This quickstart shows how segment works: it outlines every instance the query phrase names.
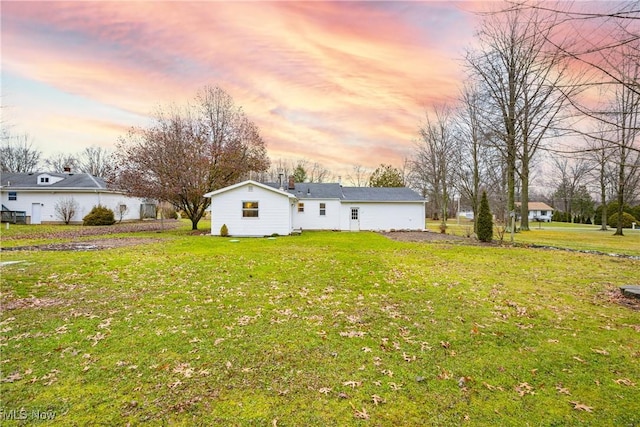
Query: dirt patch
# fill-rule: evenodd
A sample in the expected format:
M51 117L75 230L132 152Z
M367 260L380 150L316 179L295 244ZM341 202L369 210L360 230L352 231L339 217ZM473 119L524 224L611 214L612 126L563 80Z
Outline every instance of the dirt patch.
M619 288L615 288L613 289L609 289L604 292L604 298L608 301L636 311L640 311L640 299L633 297L625 296Z
M158 242L162 239L148 238L128 238L100 239L61 243L40 245L20 246L4 248L1 251L82 251L101 250L145 244Z
M62 229L59 231L54 231L40 232L37 230L29 234L28 238L63 239L73 239L82 237L106 235L140 232L149 232L175 229L181 225L180 221L176 220L147 220L134 222L114 224L109 226L78 226L71 229ZM4 241L26 239L25 235L8 237L3 236Z
M58 306L63 304L63 300L56 298L42 298L30 297L28 298L23 298L5 301L3 301L2 306L3 310L10 310L26 308L42 308L47 307Z
M470 238L465 237L433 232L427 231L392 231L390 232L381 232L381 234L393 240L411 242L454 242L472 244L478 244L479 242Z

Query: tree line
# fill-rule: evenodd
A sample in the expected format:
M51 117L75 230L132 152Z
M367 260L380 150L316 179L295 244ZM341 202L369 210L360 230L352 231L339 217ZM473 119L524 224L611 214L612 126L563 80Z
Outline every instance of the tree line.
M640 194L640 23L640 7L638 2L593 3L505 1L493 10L481 14L476 46L465 54L466 78L457 100L449 105L433 106L425 115L410 165L410 184L430 200L432 217L445 220L454 194L467 202L477 218L481 191L486 190L491 197L494 210L509 228L511 218L521 217L520 230L529 230L528 207L531 183L537 170L558 179L546 179L556 189L551 198L572 218L585 214L584 199L597 192L601 206L615 200L617 208L616 234L622 235L624 206L638 201ZM606 230L607 208L601 221ZM548 169L538 168L543 163Z

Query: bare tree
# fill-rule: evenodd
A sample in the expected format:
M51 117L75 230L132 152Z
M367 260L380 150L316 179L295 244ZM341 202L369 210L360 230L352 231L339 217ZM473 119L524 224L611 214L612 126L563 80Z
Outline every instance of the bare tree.
M346 178L352 186L359 187L363 187L367 186L368 182L368 178L371 174L371 171L361 165L354 165L352 168L352 173L348 174Z
M552 162L557 177L555 181L556 191L554 195L559 198L562 203L563 211L568 214L572 223L575 215L574 202L579 189L584 186L590 170L591 166L586 160L581 158L573 159L565 157L553 157ZM558 207L557 201L554 207Z
M31 137L27 133L15 135L10 134L6 129L3 129L2 145L0 149L0 168L2 172L23 173L28 173L35 172L39 164L42 153L33 146L33 142Z
M113 167L113 159L111 154L107 149L96 146L92 146L84 149L76 156L77 160L77 167L79 172L86 173L99 177L103 177L107 176Z
M587 161L590 166L590 172L598 185L598 191L600 198L600 205L602 206L601 231L607 231L608 227L607 210L607 199L608 190L613 186L612 173L612 158L615 153L615 146L608 141L612 138L606 136L607 130L601 123L600 128L598 132L592 132L587 139L587 149L585 150Z
M542 142L559 119L559 115L566 100L566 87L573 88L578 87L565 84L567 65L555 49L549 50L548 38L554 21L554 15L548 16L536 10L516 9L486 14L479 32L479 49L468 53L467 60L472 74L476 77L480 89L483 93L483 126L500 140L499 148L506 162L507 184L507 210L515 213L516 173L521 182L521 229L528 230L528 194L531 163Z
M121 223L124 218L129 211L129 210L128 206L124 203L119 201L114 212L118 220L118 223Z
M230 95L218 87L207 86L198 92L194 102L183 107L171 106L160 110L156 115L154 124L147 128L135 128L119 140L114 169L107 181L129 191L134 195L169 202L177 209L184 211L191 221L194 231L210 203L210 198L203 198L204 194L247 178L252 171L262 172L268 169L269 163L264 142L257 127L234 102Z
M420 184L423 195L428 197L433 204L433 219L440 218L444 227L448 214L448 206L452 188L454 162L455 162L453 154L456 153L456 141L453 134L452 111L447 107L440 107L435 109L435 113L431 117L427 112L424 124L419 128L420 140L417 145L412 167L413 181Z
M72 197L66 197L61 199L55 204L54 209L57 216L60 219L67 225L71 222L78 211L79 205L77 201Z
M53 172L62 173L68 170L73 172L77 172L78 159L74 155L65 153L57 153L52 155L44 160L44 165L48 172Z
M621 77L628 80L626 84L619 84L615 89L615 96L613 114L609 115L611 121L614 125L618 166L617 183L618 223L615 235L623 235L623 206L625 201L633 198L629 191L639 191L630 184L637 181L640 168L640 92L633 89L632 81L638 82L640 78L640 65L632 59L631 45L626 45L620 52L622 56L618 61ZM636 45L640 45L640 38Z

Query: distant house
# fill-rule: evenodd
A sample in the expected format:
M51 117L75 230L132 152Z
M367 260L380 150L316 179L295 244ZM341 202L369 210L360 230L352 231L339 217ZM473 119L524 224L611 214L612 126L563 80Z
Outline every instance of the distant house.
M409 188L343 187L337 183L295 183L291 180L283 185L273 184L266 184L248 180L203 195L211 198L211 233L218 236L224 223L232 236L262 236L275 234L288 235L297 230L330 230L349 231L372 230L425 230L425 199Z
M528 202L528 216L529 220L533 221L544 222L551 222L554 209L543 202ZM520 203L516 203L517 208L522 205Z
M109 189L103 179L84 173L43 173L2 173L0 181L0 192L3 214L3 221L11 216L9 212L16 212L25 217L25 222L32 224L51 223L63 223L62 219L56 214L56 205L65 200L73 199L78 204L78 210L70 222L75 223L82 223L82 218L90 212L93 207L99 204L113 210L117 220L134 220L149 216L155 217L155 206L142 199L131 197L120 191Z

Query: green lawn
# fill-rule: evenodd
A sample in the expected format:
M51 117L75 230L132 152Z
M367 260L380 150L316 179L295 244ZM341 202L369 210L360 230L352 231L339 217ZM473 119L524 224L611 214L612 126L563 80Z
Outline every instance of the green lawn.
M627 426L640 424L640 312L616 303L619 285L639 282L640 260L520 247L493 247L443 243L399 243L374 233L305 232L301 236L270 239L230 239L192 234L186 229L152 234L159 242L99 251L77 252L23 251L2 252L2 261L22 261L1 267L2 310L0 343L2 414L4 426L34 421L36 415L54 414L58 425L238 425L242 426L441 425L570 425ZM7 420L26 413L25 421Z
M572 224L568 223L540 223L532 222L530 226L530 231L514 233L514 242L522 244L532 244L579 250L584 250L640 256L640 229L623 229L624 236L614 236L615 229L610 229L602 232L599 225ZM472 222L463 220L460 224L456 222L448 222L447 233L459 236L467 236L473 228ZM435 221L429 221L426 226L430 231L439 232L439 223ZM506 244L510 243L511 235L505 234L503 240ZM498 234L494 232L494 239L499 239Z

